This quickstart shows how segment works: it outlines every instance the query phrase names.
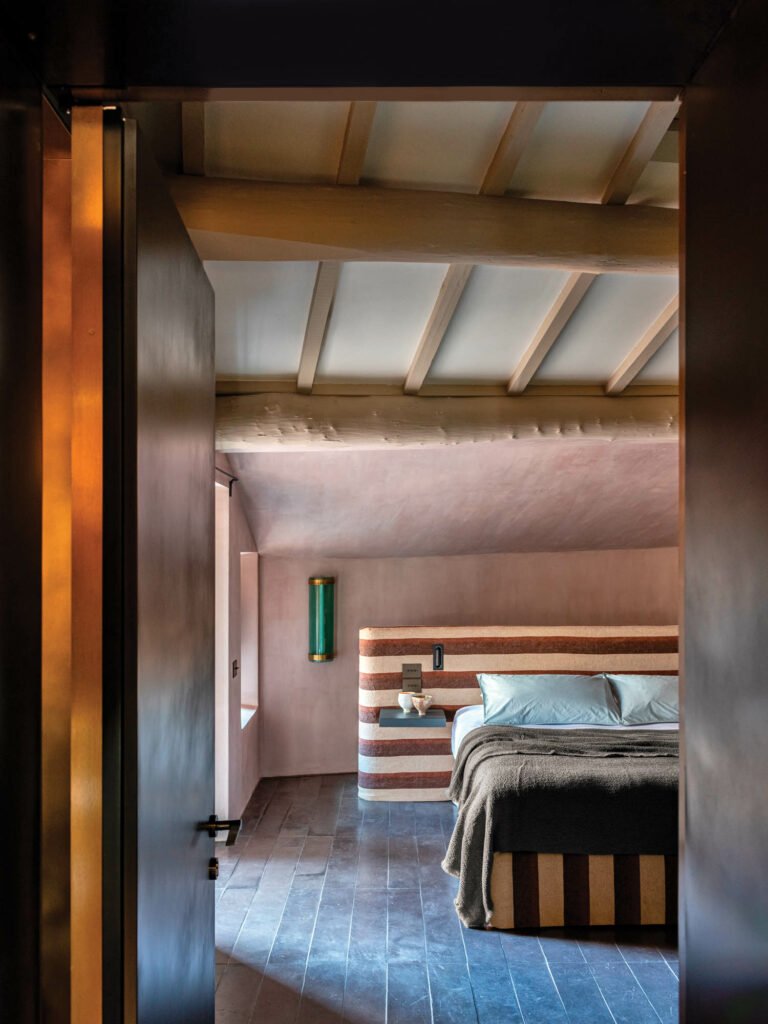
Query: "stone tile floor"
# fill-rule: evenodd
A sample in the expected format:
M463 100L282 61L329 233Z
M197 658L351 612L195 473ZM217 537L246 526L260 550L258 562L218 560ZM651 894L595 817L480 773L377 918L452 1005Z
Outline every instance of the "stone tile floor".
M662 930L549 930L534 934L488 932L463 929L452 906L456 883L439 868L456 812L449 803L372 803L358 800L354 774L262 780L248 806L241 835L234 847L217 847L222 869L217 884L217 1024L512 1024L672 1024L677 1021L678 963L674 939Z

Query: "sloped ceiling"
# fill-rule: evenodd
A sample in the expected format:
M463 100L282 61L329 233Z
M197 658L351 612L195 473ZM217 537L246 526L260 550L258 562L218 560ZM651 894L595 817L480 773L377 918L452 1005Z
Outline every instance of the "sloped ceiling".
M259 550L262 554L343 557L385 557L529 551L558 551L669 546L677 544L678 447L675 443L538 441L438 449L373 452L356 451L231 455L230 462L242 488L250 523Z

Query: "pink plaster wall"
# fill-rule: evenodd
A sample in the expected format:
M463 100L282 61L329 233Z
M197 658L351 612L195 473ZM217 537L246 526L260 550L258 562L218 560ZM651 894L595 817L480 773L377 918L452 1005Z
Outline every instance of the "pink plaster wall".
M357 741L358 631L362 626L440 625L548 625L673 624L678 622L678 548L372 559L286 558L266 555L260 558L260 764L262 776L290 775L357 771ZM337 656L333 662L312 664L307 659L307 577L314 574L337 576L336 615Z
M230 541L229 578L229 655L230 677L229 726L229 813L233 816L240 816L260 777L259 724L259 710L243 729L240 720L242 676L232 677L231 667L234 660L242 667L242 642L245 631L249 629L258 630L258 623L243 622L241 614L241 552L256 552L256 546L244 511L242 494L236 484L233 488L230 501L229 536ZM216 466L226 470L230 468L225 455L217 453Z

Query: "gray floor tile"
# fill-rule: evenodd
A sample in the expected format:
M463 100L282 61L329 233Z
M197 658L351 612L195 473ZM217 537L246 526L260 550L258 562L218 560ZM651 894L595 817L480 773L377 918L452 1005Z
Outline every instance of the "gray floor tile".
M466 963L445 963L436 959L429 962L429 979L433 1018L433 1024L476 1024L477 1018L473 992Z
M606 964L592 968L596 980L610 1009L616 1024L658 1024L659 1019L645 992L640 986L628 965Z
M678 967L674 936L662 929L547 929L533 934L462 928L453 907L458 881L442 872L441 863L455 818L451 803L390 803L358 800L355 775L263 779L246 810L242 833L233 847L220 847L220 876L217 886L217 1024L511 1024L677 1024Z
M426 965L423 959L417 962L409 961L400 962L391 960L388 964L387 1005L387 1024L432 1024L429 984Z
M569 1024L565 1009L553 979L547 966L516 965L509 970L514 984L515 991L525 1024Z
M655 1010L662 1024L677 1024L679 1017L679 985L677 977L667 963L634 963L630 968Z
M343 1009L343 1020L349 1024L385 1024L387 996L387 971L386 962L382 959L377 960L349 960L347 967Z
M568 1016L569 1024L612 1024L613 1019L603 994L590 971L584 964L578 965L568 963L550 964L551 973Z

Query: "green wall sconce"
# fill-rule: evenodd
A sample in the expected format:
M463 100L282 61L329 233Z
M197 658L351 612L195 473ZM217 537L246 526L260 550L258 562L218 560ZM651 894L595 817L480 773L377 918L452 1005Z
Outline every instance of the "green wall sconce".
M334 656L334 605L335 577L318 577L309 577L309 660L314 662L331 661Z

